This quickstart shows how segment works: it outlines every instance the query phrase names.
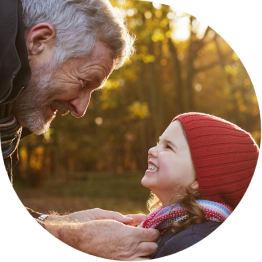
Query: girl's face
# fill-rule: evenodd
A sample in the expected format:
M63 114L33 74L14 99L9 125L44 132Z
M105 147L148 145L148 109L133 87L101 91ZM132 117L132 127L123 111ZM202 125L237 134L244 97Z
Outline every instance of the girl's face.
M149 150L148 163L148 167L142 180L142 185L151 189L154 194L158 197L163 204L163 206L169 205L171 200L177 201L174 198L175 192L175 188L182 186L188 188L197 189L198 185L189 147L185 137L183 133L183 129L180 122L177 120L170 124L162 135L157 145Z

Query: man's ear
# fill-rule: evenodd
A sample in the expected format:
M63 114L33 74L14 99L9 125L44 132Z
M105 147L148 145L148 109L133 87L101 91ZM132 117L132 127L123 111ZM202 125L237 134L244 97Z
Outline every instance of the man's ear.
M48 49L53 48L55 41L55 29L51 24L47 23L39 23L32 28L25 38L26 38L26 44L28 52L28 55L29 61L32 56L37 55L38 55L43 52L45 48Z

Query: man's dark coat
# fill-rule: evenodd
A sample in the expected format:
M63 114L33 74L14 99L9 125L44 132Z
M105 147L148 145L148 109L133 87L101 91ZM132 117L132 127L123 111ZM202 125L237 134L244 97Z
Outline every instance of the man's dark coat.
M29 64L27 50L24 35L24 27L22 19L22 6L20 0L0 0L0 124L4 122L10 116L12 108L13 102L26 87L31 76L31 70ZM17 150L12 155L10 161L14 165L18 160ZM26 208L33 217L38 218L40 213L32 211L33 210ZM30 133L27 128L23 128L21 138Z
M22 18L22 6L20 0L1 0L0 3L0 124L6 121L6 119L10 116L12 108L13 102L17 97L25 88L31 76L31 70L29 65L26 45L24 35L24 28ZM12 155L9 160L14 166L19 158L16 150ZM27 129L25 129L21 136L24 136L29 133ZM11 180L12 169L9 174Z

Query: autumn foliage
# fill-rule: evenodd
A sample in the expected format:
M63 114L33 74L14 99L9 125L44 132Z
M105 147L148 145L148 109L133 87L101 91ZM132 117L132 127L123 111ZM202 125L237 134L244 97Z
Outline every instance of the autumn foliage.
M15 170L14 180L24 181L32 186L41 186L45 178L58 175L67 179L72 173L84 176L86 172L94 171L99 172L108 171L118 174L124 174L130 171L139 171L143 173L147 166L147 150L156 144L159 136L177 114L190 111L197 111L215 115L226 119L238 125L252 134L257 143L260 144L260 118L257 98L251 81L246 70L238 56L221 36L196 18L179 10L162 5L145 2L125 0L118 0L113 5L124 8L123 14L126 18L129 29L136 37L136 51L123 67L113 72L102 90L93 93L90 105L85 116L78 120L69 115L63 117L57 116L48 132L40 136L31 135L22 141L19 149L20 153L20 161Z

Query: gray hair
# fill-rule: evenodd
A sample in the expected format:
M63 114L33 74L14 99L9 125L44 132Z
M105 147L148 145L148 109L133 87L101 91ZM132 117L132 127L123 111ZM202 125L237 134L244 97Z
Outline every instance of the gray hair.
M120 11L112 6L108 0L25 0L21 0L23 9L23 19L25 26L25 33L29 33L32 27L42 22L46 22L52 24L56 31L56 50L54 60L60 64L73 57L77 57L81 58L90 56L97 40L107 45L111 50L111 55L114 61L114 69L119 68L132 53L134 50L134 37L129 34Z

